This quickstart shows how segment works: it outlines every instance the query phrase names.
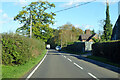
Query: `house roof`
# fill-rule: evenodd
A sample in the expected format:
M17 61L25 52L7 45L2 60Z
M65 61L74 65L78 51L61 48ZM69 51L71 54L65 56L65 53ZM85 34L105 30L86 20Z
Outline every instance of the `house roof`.
M93 36L95 36L95 34L91 35L93 34L83 34L79 36L79 40L81 41L83 40L90 41L88 40L92 39Z
M116 40L117 39L118 40L119 39L120 41L120 32L119 34L120 30L120 14L119 16L113 29L112 35L111 38L112 40ZM115 38L116 35L116 39Z
M80 35L82 40L86 40L93 34L83 34L81 35Z

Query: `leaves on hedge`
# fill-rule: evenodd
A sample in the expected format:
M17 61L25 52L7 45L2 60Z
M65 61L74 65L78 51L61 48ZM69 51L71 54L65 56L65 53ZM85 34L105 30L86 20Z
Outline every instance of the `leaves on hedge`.
M6 65L12 65L16 64L16 65L20 64L24 64L25 63L32 58L36 57L36 56L40 55L45 48L44 42L40 40L32 39L22 36L21 36L17 34L2 34L2 41L1 39L2 43L2 63Z

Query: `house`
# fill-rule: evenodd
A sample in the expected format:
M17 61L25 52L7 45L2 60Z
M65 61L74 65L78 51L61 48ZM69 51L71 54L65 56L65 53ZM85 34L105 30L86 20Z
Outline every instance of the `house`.
M120 40L120 14L115 25L113 29L112 36L111 35L111 40Z
M120 40L120 0L118 3L118 18L114 27L113 30L111 38L111 40Z
M118 3L118 17L120 14L120 0Z
M92 38L98 38L98 35L96 34L91 34L91 33L90 29L86 30L85 29L85 34L80 35L79 38L80 41L84 42L88 41L89 42L93 42Z

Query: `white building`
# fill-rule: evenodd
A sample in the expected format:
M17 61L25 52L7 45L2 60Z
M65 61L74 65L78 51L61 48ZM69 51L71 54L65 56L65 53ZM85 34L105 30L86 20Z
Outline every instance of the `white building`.
M120 0L118 3L118 17L120 14Z

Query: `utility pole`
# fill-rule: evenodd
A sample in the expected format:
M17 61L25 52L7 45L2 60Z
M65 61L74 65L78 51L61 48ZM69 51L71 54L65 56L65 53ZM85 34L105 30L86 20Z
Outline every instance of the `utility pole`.
M107 6L109 2L108 0L107 0L106 0Z
M30 12L30 38L32 38L32 16Z
M62 32L61 34L61 49L62 47Z

